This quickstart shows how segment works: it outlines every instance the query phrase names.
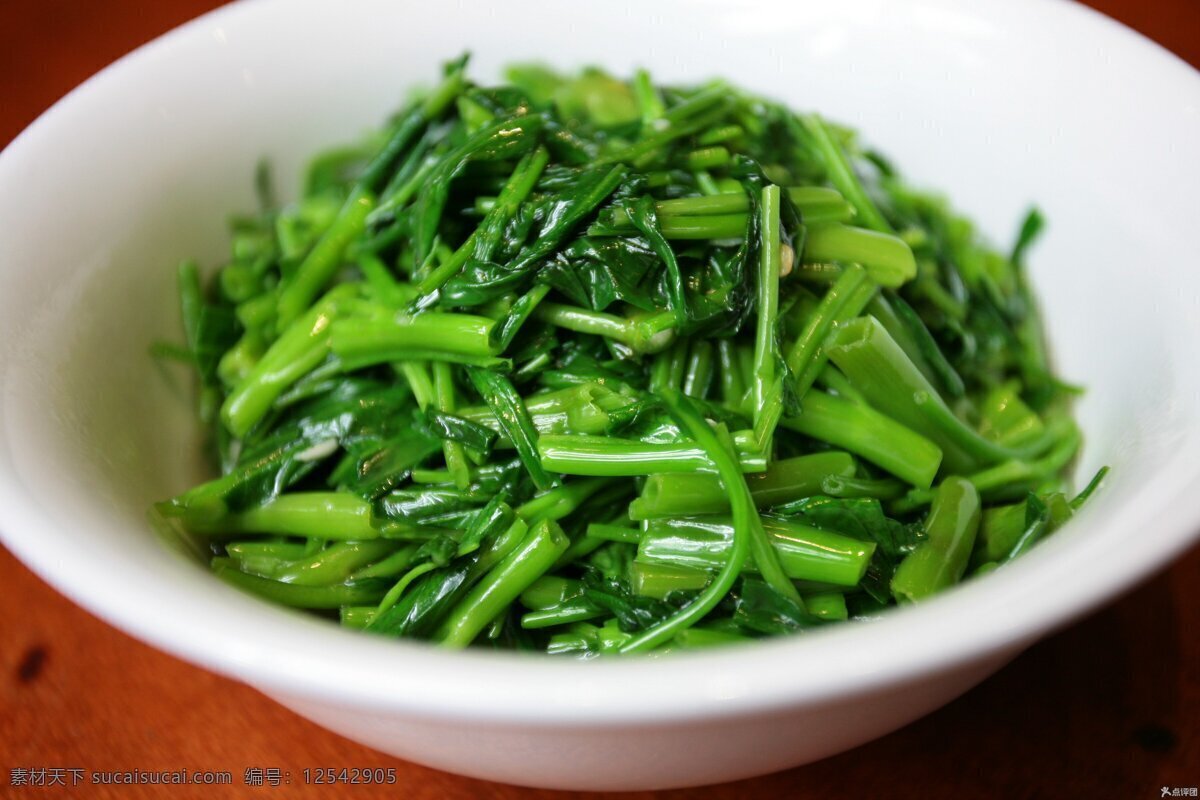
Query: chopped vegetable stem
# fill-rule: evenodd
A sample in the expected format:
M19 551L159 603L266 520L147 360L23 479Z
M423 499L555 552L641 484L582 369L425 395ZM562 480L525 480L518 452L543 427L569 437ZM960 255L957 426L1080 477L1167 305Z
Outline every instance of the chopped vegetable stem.
M475 84L463 55L372 134L315 155L293 198L276 196L265 162L254 173L257 206L232 218L230 257L211 274L189 260L176 267L182 342L156 341L148 349L160 370L194 369L197 412L214 475L150 510L156 529L208 564L223 582L283 605L306 609L367 635L424 640L446 648L500 648L585 658L688 651L849 624L1010 566L1054 534L1104 485L1105 468L1075 496L1067 474L1084 441L1070 408L1080 390L1055 378L1028 272L1042 214L1030 211L1011 249L996 250L943 198L914 188L849 129L718 81L692 86L661 85L644 69L623 80L593 66L569 75L536 64L511 65L501 86Z

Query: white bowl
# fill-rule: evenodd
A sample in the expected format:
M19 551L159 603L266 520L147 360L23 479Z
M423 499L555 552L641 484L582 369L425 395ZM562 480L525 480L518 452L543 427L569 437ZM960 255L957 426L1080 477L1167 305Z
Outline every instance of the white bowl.
M639 2L439 4L425 2L307 3L262 0L216 11L154 42L93 78L45 114L0 156L0 525L6 545L59 590L113 624L177 656L245 681L322 725L386 752L474 777L550 787L628 789L703 784L777 770L847 749L911 721L967 690L1035 640L1149 575L1193 540L1200 527L1200 396L1195 349L1200 340L1200 272L1195 242L1200 180L1200 76L1147 40L1080 6L1046 1ZM145 355L148 342L177 331L172 264L188 255L216 264L228 246L223 222L231 210L252 208L251 175L257 158L269 155L288 189L309 154L379 123L414 83L430 81L440 63L465 48L475 52L475 76L490 79L507 60L536 58L567 67L596 61L622 73L645 64L663 81L693 81L715 75L856 126L919 183L944 189L997 240L1008 241L1026 204L1037 201L1051 224L1032 261L1058 363L1065 376L1090 388L1077 410L1088 437L1080 475L1111 463L1112 478L1076 520L1014 566L882 621L711 653L584 663L479 652L455 653L357 634L241 595L156 539L145 519L147 505L184 487L199 476L192 415Z

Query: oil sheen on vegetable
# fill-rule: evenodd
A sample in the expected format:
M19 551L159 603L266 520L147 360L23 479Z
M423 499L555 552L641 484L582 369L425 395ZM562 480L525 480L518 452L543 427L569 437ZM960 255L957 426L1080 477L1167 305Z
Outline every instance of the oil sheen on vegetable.
M1082 440L1069 406L1077 390L1054 377L1024 263L1042 217L1031 211L1008 253L992 248L940 198L915 189L851 131L812 113L799 113L720 81L694 86L659 86L643 71L624 81L594 68L569 77L540 66L513 66L500 86L474 84L465 57L445 66L441 79L362 141L316 155L296 201L277 202L266 166L256 176L261 208L233 219L231 259L210 272L189 261L178 268L184 345L158 344L153 351L195 370L198 408L216 477L155 506L155 512L202 553L221 580L276 603L307 609L370 635L588 657L707 648L871 619L895 603L922 603L963 581L1003 568L1069 520L1104 475L1073 496L1065 476Z

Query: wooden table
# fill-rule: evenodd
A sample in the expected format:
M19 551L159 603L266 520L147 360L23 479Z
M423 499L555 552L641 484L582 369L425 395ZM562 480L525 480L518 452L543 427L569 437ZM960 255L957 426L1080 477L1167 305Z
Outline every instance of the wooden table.
M655 796L689 798L811 797L1016 798L1032 797L1125 798L1160 797L1161 787L1200 786L1200 602L1200 551L1199 547L1136 591L1028 651L1003 671L956 702L900 732L824 762L750 781ZM329 794L301 779L305 767L394 767L398 785L387 789L348 787L350 797L461 798L566 797L453 776L381 755L302 720L251 689L166 656L107 626L61 597L0 548L0 797L36 797L64 790L9 786L13 768L219 770L232 772L233 786L206 790L80 786L88 797L189 796L212 798L255 796L317 797ZM65 0L5 0L0 15L0 141L7 142L67 90L123 53L215 4L208 0L125 0L75 4ZM1195 0L1095 0L1091 4L1150 35L1194 64L1200 64L1200 3ZM242 784L246 768L277 769L291 774L290 785L250 789Z

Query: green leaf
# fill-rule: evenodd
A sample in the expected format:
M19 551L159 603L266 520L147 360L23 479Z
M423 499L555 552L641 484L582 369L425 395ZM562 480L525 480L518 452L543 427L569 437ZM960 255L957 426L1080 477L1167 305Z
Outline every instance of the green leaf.
M428 434L441 440L458 442L486 457L490 452L496 437L495 431L459 416L429 407L424 411L424 421Z
M598 311L603 311L618 300L648 311L658 308L662 301L657 284L662 265L655 250L641 237L583 237L573 241L559 252L539 274L539 278L577 304Z
M760 634L769 635L783 635L793 633L817 624L818 620L791 599L784 596L762 580L743 578L734 605L733 620L741 627Z
M516 448L522 463L536 487L540 490L551 488L556 482L542 466L537 447L538 434L521 397L506 377L490 370L468 367L467 372L474 387L491 410L499 425Z

